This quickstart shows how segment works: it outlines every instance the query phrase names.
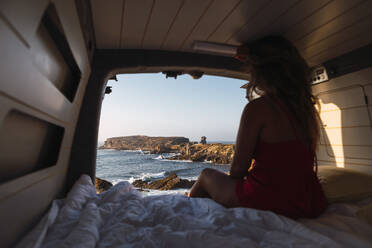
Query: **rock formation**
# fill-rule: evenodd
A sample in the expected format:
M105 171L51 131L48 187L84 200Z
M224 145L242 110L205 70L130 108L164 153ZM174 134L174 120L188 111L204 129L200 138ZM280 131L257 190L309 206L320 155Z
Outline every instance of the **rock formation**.
M154 153L159 154L163 153L178 152L179 146L184 144L189 143L189 139L182 137L160 137L138 136L126 136L124 137L117 137L109 138L105 141L104 145L99 148L102 149L107 149L130 150L138 150L140 149L144 151L149 151L150 153Z
M95 183L96 193L99 194L109 189L113 186L113 184L105 180L101 179L97 177L96 178Z
M196 162L200 162L209 161L213 163L220 164L231 164L234 154L234 144L221 144L217 143L215 144L199 144L187 145L180 149L180 154L168 159L173 160L190 160Z
M168 190L180 188L191 188L192 186L195 182L194 180L180 179L175 173L171 173L170 175L163 179L153 181L149 183L140 179L133 182L133 186L134 186L141 189L151 189L164 190Z
M189 139L182 137L159 137L137 136L128 136L124 137L117 137L106 139L104 146L100 147L100 149L136 150L148 151L153 154L172 153L177 153L178 155L167 159L176 160L188 160L200 162L209 161L218 164L230 164L234 155L234 145L230 144L222 144L218 143L212 144L198 144L194 142L189 142Z

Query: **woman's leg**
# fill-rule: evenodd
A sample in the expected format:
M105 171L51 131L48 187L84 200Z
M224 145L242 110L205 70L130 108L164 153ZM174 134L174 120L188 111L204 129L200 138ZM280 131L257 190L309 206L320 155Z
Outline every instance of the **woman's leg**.
M235 192L236 181L226 174L219 171L212 169L208 168L203 170L198 179L191 189L189 195L191 197L209 197L226 207L238 207L240 204Z

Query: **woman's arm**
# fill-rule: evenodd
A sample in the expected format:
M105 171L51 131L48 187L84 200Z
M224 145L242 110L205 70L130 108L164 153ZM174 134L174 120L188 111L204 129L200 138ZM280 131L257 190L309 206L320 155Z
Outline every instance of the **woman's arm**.
M248 172L259 137L264 124L264 115L265 113L262 99L260 98L247 104L243 111L241 119L237 137L234 157L231 165L230 172L230 176L237 179L241 179L248 175Z

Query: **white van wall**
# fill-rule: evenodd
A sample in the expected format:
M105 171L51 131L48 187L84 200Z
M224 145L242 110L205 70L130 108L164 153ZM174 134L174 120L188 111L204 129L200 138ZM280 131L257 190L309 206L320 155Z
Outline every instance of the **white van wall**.
M2 247L8 247L37 221L50 204L63 190L75 128L82 100L91 69L74 0L57 0L53 1L43 0L5 0L0 2L0 73L1 77L0 86L0 154L2 174L10 176L0 182L0 238ZM61 45L53 39L55 34L49 30L49 35L42 23L42 19L46 10L51 3L59 18L57 29L64 31L65 43ZM66 45L78 75L72 85L69 68L71 60L66 59ZM71 93L71 84L74 88L71 95L66 94L64 85L67 85L67 91ZM50 147L57 150L50 154ZM53 141L56 137L61 139Z
M372 107L371 103L372 99L372 68L369 68L332 79L329 81L312 86L314 95L318 96L320 101L320 115L322 123L320 143L317 154L319 165L335 165L339 167L351 168L372 174L372 120L371 122Z

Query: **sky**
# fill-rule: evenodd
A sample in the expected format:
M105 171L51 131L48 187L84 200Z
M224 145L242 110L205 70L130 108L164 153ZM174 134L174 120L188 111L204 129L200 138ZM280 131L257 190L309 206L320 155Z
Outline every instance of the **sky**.
M101 142L110 137L136 135L159 136L179 136L186 137L193 141L200 141L200 136L206 136L208 141L235 141L241 114L244 107L248 102L245 96L245 91L239 87L247 81L235 79L205 75L196 81L188 75L183 75L176 78L170 78L166 79L164 74L157 74L125 74L117 76L118 81L110 80L107 85L112 87L112 93L105 96L102 105L98 141Z

